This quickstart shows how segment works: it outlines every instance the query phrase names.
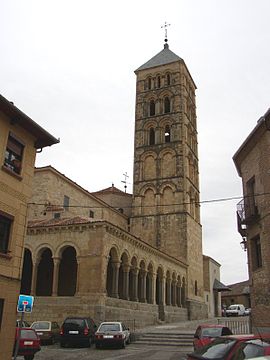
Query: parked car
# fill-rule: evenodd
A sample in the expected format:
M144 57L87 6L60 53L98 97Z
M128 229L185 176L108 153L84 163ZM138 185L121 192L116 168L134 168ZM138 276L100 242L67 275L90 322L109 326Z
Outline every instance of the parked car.
M240 360L249 359L253 357L257 357L265 355L270 355L270 334L262 336L258 335L234 335L218 337L209 344L197 349L196 351L192 353L187 355L187 360L199 359L201 360L205 359L226 360Z
M16 344L18 339L19 333L20 331L20 337L18 351L18 355L20 356L24 356L24 360L33 360L36 353L36 352L40 351L40 340L34 329L28 328L24 328L18 329L20 328L16 327L15 340L13 351L13 355L15 354L16 348Z
M230 305L226 311L226 316L243 316L245 313L245 308L243 304L234 304Z
M52 344L59 340L60 334L60 328L57 322L47 321L37 321L32 323L31 328L35 330L41 341L42 342L47 342Z
M86 317L67 317L64 321L60 330L60 346L63 347L71 345L84 345L90 347L94 341L95 337L95 332L97 327L93 319Z
M125 348L126 344L130 344L131 340L129 328L126 327L124 323L120 322L102 322L99 326L95 334L95 344L96 348L101 348L105 346L115 346Z
M227 327L225 325L217 324L202 324L198 326L194 335L193 346L194 346L194 350L198 349L198 348L208 344L216 338L220 336L228 335L232 335L232 331Z

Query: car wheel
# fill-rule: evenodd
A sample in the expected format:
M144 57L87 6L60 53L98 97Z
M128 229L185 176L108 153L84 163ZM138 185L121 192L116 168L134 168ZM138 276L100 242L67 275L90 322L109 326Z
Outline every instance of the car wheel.
M92 343L92 341L91 336L88 340L87 346L90 347L91 347Z
M97 344L96 342L95 347L96 349L100 349L101 348L100 344Z
M53 344L51 345L55 344L55 338L53 335L50 340L50 344Z
M34 359L34 355L25 355L24 358L26 360L33 360Z
M123 349L125 349L126 345L126 343L127 342L123 341L122 346Z
M128 346L131 342L131 340L130 335L127 341Z
M61 341L60 343L60 347L64 348L65 346L66 348L66 343Z

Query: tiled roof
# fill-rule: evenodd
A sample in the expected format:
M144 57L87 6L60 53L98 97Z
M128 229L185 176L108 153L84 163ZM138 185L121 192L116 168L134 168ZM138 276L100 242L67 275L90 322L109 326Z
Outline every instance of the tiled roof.
M223 284L223 283L216 279L214 280L213 289L219 291L217 292L226 291L231 291L231 289L227 286Z
M170 50L169 51L169 46L166 42L166 44L164 44L164 49L157 54L148 61L139 67L135 72L138 71L143 70L154 67L159 66L165 65L167 64L181 60L183 60L181 58Z
M131 194L127 193L126 193L123 191L119 189L114 186L112 186L95 192L90 193L95 195L100 194L106 194L106 193L123 195L127 196L131 196Z
M41 220L34 220L28 221L28 228L46 227L57 226L64 226L80 224L85 224L94 222L98 221L88 217L75 216L77 217L67 218L57 218Z
M227 291L223 292L222 296L226 295L230 296L234 296L239 295L248 294L250 293L249 286L249 280L248 280L246 281L245 281L229 285L228 286L231 290L232 291Z

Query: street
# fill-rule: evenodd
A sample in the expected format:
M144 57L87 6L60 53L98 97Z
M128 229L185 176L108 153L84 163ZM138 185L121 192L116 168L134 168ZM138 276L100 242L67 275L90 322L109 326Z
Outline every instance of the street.
M186 359L185 352L181 352L177 346L151 346L137 345L134 343L129 345L124 349L107 348L107 349L98 350L93 346L90 348L60 348L59 344L45 346L43 345L41 351L35 355L35 360L76 360L84 360L88 359L103 360L114 360L118 359L129 360L182 360Z

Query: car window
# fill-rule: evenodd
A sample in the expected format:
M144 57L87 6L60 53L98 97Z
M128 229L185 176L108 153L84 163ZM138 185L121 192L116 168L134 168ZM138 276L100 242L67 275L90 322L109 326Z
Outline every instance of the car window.
M50 323L48 322L36 322L31 325L31 326L33 329L48 330L50 329Z
M255 344L249 343L242 343L238 348L234 355L233 354L232 360L240 360L249 359L255 357L262 356L264 355L264 351L263 347Z
M101 324L101 327L100 325L99 331L120 331L120 325L118 324Z
M69 318L71 319L66 319L64 322L64 324L68 325L72 325L78 327L82 326L83 327L85 326L85 322L84 319Z
M37 338L37 336L34 330L26 330L22 329L21 332L21 336L19 336L23 339L27 339L36 340Z
M221 336L222 330L222 328L217 328L213 327L215 328L206 328L202 329L202 337L216 337Z
M210 343L210 344L198 349L195 353L197 355L204 356L205 358L212 359L221 358L224 356L228 354L231 349L235 344L236 341L233 339L225 339L219 338Z
M223 328L222 329L222 334L220 335L224 336L228 335L232 335L232 332L229 328L225 327Z

